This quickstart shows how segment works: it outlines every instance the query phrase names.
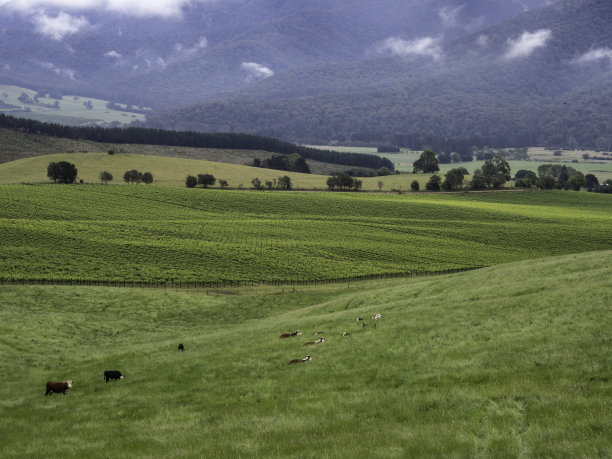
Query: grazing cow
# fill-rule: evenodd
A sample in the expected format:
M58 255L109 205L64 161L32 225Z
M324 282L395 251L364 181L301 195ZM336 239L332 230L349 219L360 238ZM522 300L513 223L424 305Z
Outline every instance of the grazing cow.
M310 355L306 355L303 359L294 359L289 362L289 364L296 364L305 362L311 360L311 356Z
M383 317L381 316L383 315L376 313L378 314L374 314L376 315L372 317L373 320L377 320Z
M350 332L344 332L343 335L344 337L349 336L350 336Z
M323 336L316 341L310 341L305 343L304 345L312 345L320 343L322 343L326 340L325 339Z
M281 333L280 338L286 338L295 336L300 335L301 335L301 332L298 330L294 331L296 332L282 334Z
M108 370L104 371L104 378L107 383L110 379L116 380L119 379L123 379L123 376L121 372L116 370Z
M357 320L357 322L359 322L363 321L363 318L362 317L358 317Z
M178 351L180 352L184 351L184 346L181 342L178 346Z
M46 391L45 396L50 394L57 393L63 393L65 396L69 392L72 386L72 380L68 380L63 382L54 382L48 381L46 384Z

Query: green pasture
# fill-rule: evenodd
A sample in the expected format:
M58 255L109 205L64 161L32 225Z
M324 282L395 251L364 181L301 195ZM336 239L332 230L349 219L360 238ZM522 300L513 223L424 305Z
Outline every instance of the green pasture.
M612 457L610 305L612 301L612 251L603 251L518 262L454 275L394 281L381 286L362 284L340 289L278 295L207 296L205 291L155 290L123 288L38 286L0 286L0 456L4 458L127 457L470 457ZM46 381L60 381L71 379L74 387L68 395L44 395ZM104 383L103 370L121 370L125 379ZM304 342L315 339L314 330L323 330L326 342L305 348ZM293 366L287 362L310 353L312 361ZM301 336L283 340L279 334L301 329ZM179 341L186 345L183 353L176 352ZM368 326L361 327L355 318L363 317ZM375 324L371 317L378 313L383 315Z
M60 110L23 103L17 99L23 92L32 98L36 95L36 91L16 86L0 84L0 100L6 103L24 108L29 108L32 112L7 113L23 117L36 119L40 121L76 125L88 123L110 123L117 122L123 125L136 121L145 121L145 115L141 114L108 109L105 104L109 101L94 98L65 95L59 102ZM40 98L39 101L44 104L54 104L57 99L45 98ZM82 104L87 101L91 101L93 109L88 109Z
M88 183L99 183L99 172L108 171L114 175L111 184L122 184L124 171L134 169L151 172L154 178L153 185L163 185L184 187L186 176L208 173L213 174L217 180L224 179L229 182L229 188L244 189L251 189L253 178L259 178L262 183L284 175L290 175L294 189L319 190L327 190L326 181L330 175L304 174L227 163L229 157L233 156L245 163L253 161L246 152L218 151L201 153L205 157L212 157L219 161L210 161L194 159L171 157L173 148L168 146L167 151L168 156L163 156L165 152L156 150L149 155L136 154L80 153L63 153L31 157L0 164L0 184L31 183L51 183L46 175L49 162L69 161L77 167L79 178ZM362 178L362 189L366 191L410 191L410 185L413 180L418 180L423 190L431 175L419 174L402 174L382 177L374 177ZM264 157L260 151L251 155ZM195 156L200 152L188 152ZM383 183L382 189L378 183L379 181ZM186 154L182 151L176 154Z
M612 245L612 201L608 195L559 191L440 194L419 194L234 191L138 185L6 185L0 187L0 272L4 279L155 282L308 282L361 277L411 274L423 270L434 271L496 265L500 263L546 256L609 249Z

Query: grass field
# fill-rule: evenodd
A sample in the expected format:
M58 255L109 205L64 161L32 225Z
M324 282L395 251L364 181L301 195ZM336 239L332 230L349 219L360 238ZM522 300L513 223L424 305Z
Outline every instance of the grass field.
M3 248L0 270L4 279L133 281L138 282L319 281L377 275L399 275L421 270L433 271L491 265L543 256L609 249L612 245L612 201L608 195L570 192L518 192L451 194L407 194L226 191L154 186L56 185L0 186L0 242Z
M16 86L0 84L0 100L8 104L21 107L24 109L29 108L31 112L21 111L16 113L11 110L0 110L0 112L16 116L34 119L45 122L57 123L70 125L116 123L127 125L134 121L145 121L145 114L108 109L105 104L109 101L92 98L80 97L73 95L64 95L63 99L59 101L60 110L35 105L25 104L17 99L23 92L33 99L37 92L33 90ZM44 98L40 97L40 103L53 105L57 99ZM91 109L87 109L83 104L87 101L91 102Z
M397 281L385 284L284 295L208 296L202 292L80 287L0 286L0 456L4 458L126 457L612 457L610 305L612 301L612 251L605 251L519 262L455 275ZM44 397L45 381L74 380L70 394ZM122 370L124 380L104 383L103 370ZM325 330L326 342L307 348L302 343L315 339L314 330ZM312 354L312 362L287 366L288 360ZM303 335L280 341L279 334L298 329ZM376 313L383 315L374 328L370 317ZM357 316L365 317L368 327L358 327ZM183 354L176 351L179 341L186 345Z

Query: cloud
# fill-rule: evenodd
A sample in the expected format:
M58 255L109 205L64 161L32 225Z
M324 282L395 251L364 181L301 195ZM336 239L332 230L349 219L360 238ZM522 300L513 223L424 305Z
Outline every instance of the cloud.
M448 6L443 8L438 11L438 15L441 19L442 23L445 27L454 27L458 25L458 16L465 6L466 5L461 5L454 8Z
M37 32L43 35L59 41L67 35L72 35L89 26L89 22L83 17L75 17L62 11L55 17L51 17L41 13L32 18L34 24Z
M58 75L66 77L72 80L76 80L74 70L67 68L59 68L54 65L54 64L47 62L41 62L40 65L44 68L49 70L57 74Z
M612 63L612 49L607 47L603 48L596 48L589 51L580 56L573 61L574 63L579 64L589 63L602 60L607 59Z
M434 60L439 60L442 56L442 48L439 43L440 39L438 38L426 37L410 41L404 40L397 37L390 37L383 42L377 49L379 53L387 53L391 55L404 58L419 57L430 57Z
M541 29L535 32L525 32L519 37L515 39L509 39L508 42L509 46L507 51L504 56L508 60L529 56L531 54L537 49L545 46L547 41L552 37L552 32L548 29Z
M478 36L476 40L477 45L482 48L487 48L489 45L489 37L486 35L482 34Z
M182 44L178 43L174 46L175 51L181 54L190 55L196 54L199 51L206 48L208 46L208 42L206 38L202 36L197 43L190 47L185 48Z
M173 17L180 16L184 8L196 3L202 3L215 1L217 0L0 0L0 7L5 7L14 11L18 11L25 14L29 14L33 11L47 8L60 9L67 11L73 11L94 10L115 12L131 16L152 16Z
M110 50L104 54L105 57L116 58L114 59L119 59L122 57L121 54L114 50Z
M253 62L243 62L240 67L248 73L247 80L249 82L264 79L273 76L274 72L269 68L257 63Z

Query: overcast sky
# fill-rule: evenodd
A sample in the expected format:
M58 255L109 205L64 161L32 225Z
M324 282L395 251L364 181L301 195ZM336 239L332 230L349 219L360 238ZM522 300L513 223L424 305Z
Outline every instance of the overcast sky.
M62 11L69 13L75 13L82 12L93 9L97 10L117 12L128 15L135 16L160 16L165 17L180 16L182 8L194 3L201 3L219 1L217 0L0 0L0 7L30 15L43 14L49 10Z

